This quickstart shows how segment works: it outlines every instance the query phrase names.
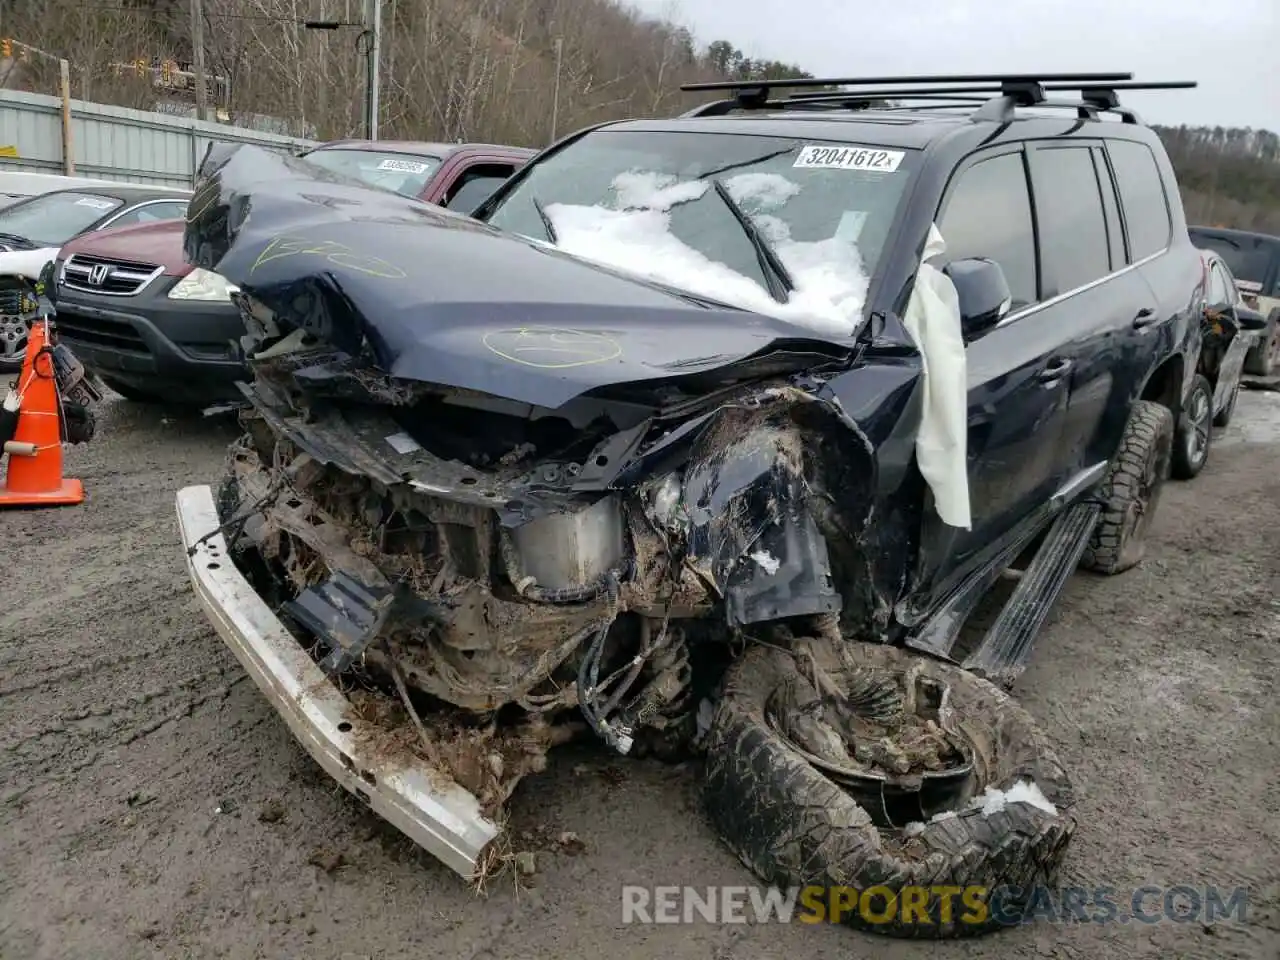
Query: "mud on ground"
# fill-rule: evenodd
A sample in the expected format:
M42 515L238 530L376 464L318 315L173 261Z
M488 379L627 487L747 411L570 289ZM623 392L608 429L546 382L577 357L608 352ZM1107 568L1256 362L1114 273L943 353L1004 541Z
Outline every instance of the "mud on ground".
M791 954L815 958L935 956L936 947L883 940L828 926L622 926L621 885L750 883L746 870L718 845L697 808L696 770L621 760L587 750L553 755L551 769L517 791L513 813L518 846L536 854L535 886L518 894L500 882L486 902L351 799L312 764L206 624L186 583L172 506L176 488L217 477L232 426L120 402L111 404L98 441L69 455L69 470L84 479L91 499L81 508L0 516L0 958L349 957L583 957L757 960ZM1118 578L1075 577L1016 692L1049 732L1077 781L1081 822L1066 867L1065 883L1131 888L1148 883L1251 887L1249 925L1037 925L946 948L952 956L981 958L1278 957L1280 948L1280 720L1276 689L1280 641L1280 396L1245 394L1230 433L1196 482L1168 486L1146 565ZM586 849L556 843L564 830L576 834Z

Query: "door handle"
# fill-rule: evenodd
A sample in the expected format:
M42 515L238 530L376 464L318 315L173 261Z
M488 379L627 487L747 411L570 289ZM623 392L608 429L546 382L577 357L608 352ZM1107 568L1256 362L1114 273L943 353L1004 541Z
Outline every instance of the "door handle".
M1156 322L1157 317L1156 311L1151 308L1143 308L1137 314L1132 322L1133 329L1142 329Z
M1059 380L1073 367L1073 361L1064 357L1055 357L1050 359L1038 375L1037 379L1042 382L1047 382Z

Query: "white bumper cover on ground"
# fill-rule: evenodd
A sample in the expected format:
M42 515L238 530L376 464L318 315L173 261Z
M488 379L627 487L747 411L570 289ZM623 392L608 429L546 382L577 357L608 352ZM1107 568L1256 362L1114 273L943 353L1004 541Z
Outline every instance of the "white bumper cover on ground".
M407 752L370 748L385 738L384 732L353 715L350 705L231 562L221 533L200 545L187 561L192 585L214 627L262 692L312 757L335 779L380 815L456 872L470 879L485 848L499 833L498 825L482 815L475 797ZM219 525L213 494L209 486L192 486L177 492L177 510L186 551Z

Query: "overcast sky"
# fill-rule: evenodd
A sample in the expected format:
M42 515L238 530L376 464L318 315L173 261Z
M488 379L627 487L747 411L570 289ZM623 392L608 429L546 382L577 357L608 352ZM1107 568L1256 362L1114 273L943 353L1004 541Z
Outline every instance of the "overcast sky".
M689 27L703 45L715 39L727 39L748 55L794 63L818 76L1003 73L1034 70L1060 72L1132 72L1137 80L1196 80L1198 89L1121 95L1149 123L1254 127L1280 132L1280 0L876 0L655 0L632 0L633 5L654 16L666 16Z

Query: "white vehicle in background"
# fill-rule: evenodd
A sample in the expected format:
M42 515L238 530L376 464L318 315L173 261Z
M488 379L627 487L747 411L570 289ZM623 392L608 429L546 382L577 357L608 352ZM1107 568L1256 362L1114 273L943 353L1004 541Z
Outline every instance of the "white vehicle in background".
M20 369L24 356L30 320L36 313L40 277L65 243L76 237L96 230L184 217L191 194L187 189L73 179L72 189L60 189L21 199L0 210L0 375ZM129 274L129 263L106 266L99 277L86 280L108 290L114 274ZM4 191L4 181L0 178L0 192Z
M9 207L22 200L58 190L77 188L104 187L117 186L116 182L107 180L21 171L7 171L0 169L0 209Z

